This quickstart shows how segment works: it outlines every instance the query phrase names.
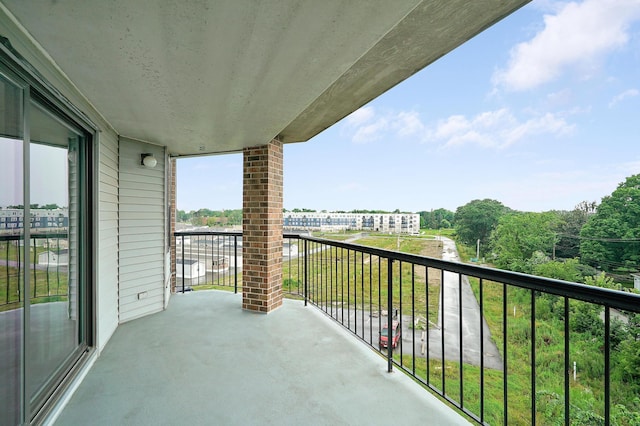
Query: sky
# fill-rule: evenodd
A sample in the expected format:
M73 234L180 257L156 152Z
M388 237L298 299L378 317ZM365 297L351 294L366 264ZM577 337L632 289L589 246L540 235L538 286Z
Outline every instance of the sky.
M64 207L68 207L68 152L66 148L32 143L30 147L30 192L31 204L38 204L42 205L53 204ZM20 140L0 137L0 181L5 182L0 191L0 207L24 204L23 195L23 153L23 144Z
M307 142L284 145L284 209L304 208L329 211L361 209L414 212L443 208L453 211L473 200L491 198L519 211L571 210L582 201L600 201L628 177L640 172L640 0L604 0L564 1L535 0ZM242 154L178 159L178 209L187 211L208 208L214 210L242 208ZM203 192L201 182L211 182Z

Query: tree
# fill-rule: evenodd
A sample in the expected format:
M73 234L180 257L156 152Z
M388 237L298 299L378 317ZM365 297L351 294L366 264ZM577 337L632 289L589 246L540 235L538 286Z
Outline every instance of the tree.
M554 227L558 220L558 215L552 212L540 213L522 213L518 212L502 216L491 236L491 247L496 258L495 262L498 267L521 272L532 272L524 267L525 263L538 251L547 256L551 255L556 238Z
M187 213L183 210L178 210L176 215L177 217L177 221L180 222L187 222L193 216L189 213Z
M241 209L235 209L233 210L227 210L226 209L225 214L228 220L228 224L233 225L241 225L242 223L242 215L243 213Z
M484 242L488 242L491 233L497 225L499 218L511 210L498 201L489 199L482 200L474 200L458 208L455 213L455 227L456 233L461 242L471 245L475 245L477 240ZM487 244L482 244L481 249L486 252Z
M421 224L420 223L421 228L438 229L447 228L451 227L455 216L454 212L448 210L443 208L438 209L429 211L421 211L419 212Z
M533 274L539 276L573 282L578 282L583 279L577 266L579 260L575 259L568 259L564 261L551 261L539 264L533 267Z
M558 212L560 219L556 230L558 234L559 238L556 244L555 257L564 259L579 257L580 253L580 232L590 216L594 214L596 210L596 203L584 201L577 205L572 211L564 211Z
M640 173L629 177L614 190L612 194L603 198L595 214L591 216L580 232L581 239L580 250L582 262L598 267L609 272L617 271L621 272L637 270L640 262Z
M39 208L50 210L60 209L61 207L59 206L55 203L51 203L44 205Z
M585 279L585 284L598 287L605 288L620 290L620 286L616 284L612 278L605 276L607 275L603 272L596 275L587 277Z

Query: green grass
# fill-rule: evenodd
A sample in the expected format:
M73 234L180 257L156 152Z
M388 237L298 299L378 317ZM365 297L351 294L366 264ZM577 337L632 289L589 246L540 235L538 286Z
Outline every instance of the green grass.
M309 297L316 303L325 306L332 304L348 304L357 309L387 310L387 281L388 264L386 260L364 254L328 246L327 249L310 254L308 276L308 287ZM437 321L440 284L440 272L429 268L428 275L428 297L426 288L427 274L426 267L417 267L412 270L411 265L393 262L393 308L398 309L402 300L403 315L407 315L413 308L417 317L426 318L427 296L429 300L429 320L433 322ZM357 244L390 250L396 250L400 241L400 251L409 253L441 258L442 243L429 238L401 236L399 240L396 236L380 235L359 239ZM304 291L304 259L301 257L283 261L283 290L285 297L300 298ZM196 290L219 289L233 290L234 286L234 277L225 276L192 288ZM238 289L242 289L242 274L238 273ZM309 244L309 251L321 246Z
M68 274L52 270L48 271L36 270L34 279L33 270L31 276L31 284L32 288L30 296L32 303L42 303L54 301L62 301L67 300L68 284ZM21 306L24 299L22 277L18 277L18 269L16 268L0 265L0 312L15 309Z
M441 236L451 238L453 239L455 236L455 230L454 228L432 229L426 228L424 228L420 230L420 234L426 236L430 236L434 237L437 236Z
M427 381L440 392L444 392L448 398L460 404L460 385L462 381L463 393L462 405L468 410L480 417L481 393L481 367L463 364L461 379L459 364L455 362L445 361L444 366L444 383L442 375L443 365L440 359L429 359L429 371L427 375L427 363L424 357L415 358L415 375L423 381ZM484 374L484 422L493 425L503 424L504 412L503 396L504 380L502 371L485 369ZM508 411L509 424L527 424L526 416L521 415L531 409L527 392L519 383L510 377L507 386L510 394L519 396L509 399ZM414 369L413 359L411 355L405 355L401 361L399 356L395 356L396 362L402 362L403 367L412 373Z
M331 304L348 304L360 309L387 310L388 282L388 261L376 256L330 247L321 252L310 254L308 275L310 297L317 303L323 306ZM429 276L428 297L426 282L427 274L424 267L412 268L411 264L392 263L392 291L393 309L399 309L402 304L403 315L407 315L413 309L418 317L426 318L427 296L429 300L429 320L433 321L437 320L439 288L439 274L430 271ZM441 248L433 240L425 239L400 239L400 251L421 254L427 253L433 256L440 256ZM359 239L358 244L373 247L396 250L398 241L397 237L376 236ZM294 272L294 276L299 270L298 264L289 266ZM287 269L285 266L285 278Z
M4 241L0 243L0 260L11 260L18 261L18 247L15 241ZM54 252L58 249L53 247L54 243L58 240L54 239L50 240L52 245L51 248L46 247L46 243L43 239L38 239L40 245L35 247L35 258L36 262L39 254L50 250ZM32 243L29 248L29 259L32 263L34 260L34 248ZM19 247L21 252L20 256L22 256L22 251L23 247ZM60 241L66 241L66 239L60 239Z
M313 232L314 237L326 239L336 241L344 241L354 237L356 235L362 233L362 231L352 231L346 230L348 231L334 232Z
M509 395L519 395L509 399L510 424L512 414L516 420L515 424L530 423L530 405L510 404L518 399L529 401L531 397L532 318L531 305L532 291L507 286L506 294L507 310L503 315L504 289L503 284L487 281L483 281L483 314L499 350L504 358L504 338L503 321L506 313L507 361L509 377ZM535 331L537 419L537 424L556 424L556 419L563 419L564 411L565 341L564 298L547 295L536 295ZM569 352L570 366L576 361L578 368L577 381L570 377L571 425L596 424L604 414L604 368L603 337L579 331L570 320L570 343ZM615 379L617 353L612 351L611 411L613 424L627 425L640 408L640 403L630 385ZM575 318L577 310L589 303L570 301L570 316ZM480 283L477 278L469 277L472 289L478 300ZM499 401L502 395L494 395L489 398ZM461 253L471 250L462 248Z

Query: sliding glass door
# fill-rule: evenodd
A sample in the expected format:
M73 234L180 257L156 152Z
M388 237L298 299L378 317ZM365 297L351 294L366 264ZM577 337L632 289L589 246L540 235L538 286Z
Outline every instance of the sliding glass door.
M0 180L1 184L0 197L0 271L0 366L0 411L5 419L1 424L15 425L21 421L22 411L24 356L24 279L25 273L24 250L25 243L23 223L24 211L24 152L23 129L23 87L0 75Z
M28 424L44 409L89 347L90 265L89 176L90 136L42 93L6 69L0 79L0 178L2 185L0 200L0 363L0 411L3 425Z

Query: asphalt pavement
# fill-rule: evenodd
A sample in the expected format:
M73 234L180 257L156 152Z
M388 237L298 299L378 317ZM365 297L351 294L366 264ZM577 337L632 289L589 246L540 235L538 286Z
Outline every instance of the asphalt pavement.
M491 333L485 319L481 318L479 305L467 279L464 275L460 286L458 274L445 272L443 285L444 299L444 308L440 305L438 323L430 325L428 332L428 346L424 339L427 333L412 325L413 317L405 314L401 315L402 333L402 346L395 351L423 357L428 348L430 359L442 359L442 330L444 325L445 360L459 362L462 348L462 359L464 363L481 366L481 326L482 331L484 358L484 367L501 371L503 364L499 350L491 338ZM327 313L366 342L377 348L380 325L387 322L386 311L378 312L375 308L371 315L367 306L355 305L348 306L336 303L326 307ZM459 262L459 258L454 241L446 238L441 238L443 242L443 260ZM460 289L462 289L462 310L460 308L459 299ZM460 315L462 311L462 339L460 335Z
M438 326L429 329L429 350L431 358L442 358L442 333L444 329L445 351L445 360L460 361L460 349L462 345L462 357L464 363L481 366L481 326L483 331L484 367L501 370L503 365L500 353L496 345L491 338L491 334L485 319L481 317L479 305L466 276L462 276L462 282L460 286L458 274L445 271L443 287L444 297L440 299L441 305L439 311ZM453 262L459 262L460 260L454 241L444 237L439 237L443 243L443 250L442 259ZM460 333L460 310L462 314L462 337ZM460 288L462 292L462 310L460 308ZM444 298L444 309L442 304Z

